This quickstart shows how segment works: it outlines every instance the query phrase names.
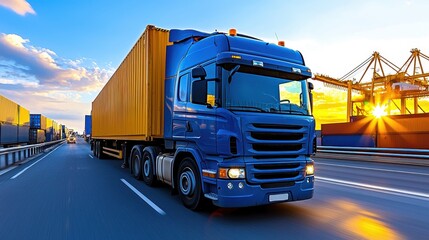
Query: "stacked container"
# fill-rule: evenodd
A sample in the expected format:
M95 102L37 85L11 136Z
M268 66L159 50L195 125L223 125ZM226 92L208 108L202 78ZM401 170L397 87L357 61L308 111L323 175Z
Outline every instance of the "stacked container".
M322 145L327 146L340 146L363 147L396 148L408 148L429 149L429 118L429 114L415 114L413 115L395 115L378 118L370 117L359 117L351 118L351 122L347 123L322 124Z
M0 145L14 145L28 142L29 118L29 111L23 107L12 101L0 95L0 107L1 105L0 114Z
M45 138L46 138L45 134L46 126L46 117L41 114L30 114L30 137L29 142L33 144L36 143L41 143L45 142Z
M408 148L429 149L429 114L417 114L413 115L401 115L384 117L380 119L378 125L377 146L383 148Z
M46 142L49 142L54 140L54 132L53 125L54 121L51 119L46 117Z

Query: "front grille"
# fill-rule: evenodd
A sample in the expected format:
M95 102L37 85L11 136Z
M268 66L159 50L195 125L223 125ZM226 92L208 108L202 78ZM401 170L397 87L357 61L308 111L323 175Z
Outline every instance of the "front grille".
M302 144L261 144L257 143L259 144L252 144L253 149L257 151L277 151L275 152L282 151L297 151L301 149L302 148Z
M301 163L281 163L279 164L263 164L254 165L254 168L260 170L269 170L286 169L290 169L299 168L300 164Z
M253 124L254 127L258 128L275 129L282 129L295 130L299 130L303 128L302 126L291 125L275 124Z
M260 173L253 175L258 179L274 179L289 178L293 178L298 176L299 174L299 172L288 172L284 173Z
M279 183L292 182L304 179L304 175L305 163L295 162L291 163L276 163L258 164L247 164L247 177L249 182L255 184Z
M290 187L295 185L295 182L291 181L290 182L286 182L272 183L267 183L261 184L261 188L267 189L268 188L277 188L286 187Z
M303 138L303 134L301 133L279 133L259 132L252 132L251 135L254 139L261 140L279 140L294 141L299 140Z
M271 124L253 123L248 125L248 129L246 132L246 137L251 152L254 156L263 155L268 156L283 155L281 156L290 155L301 155L300 151L305 149L307 142L307 126L284 124Z

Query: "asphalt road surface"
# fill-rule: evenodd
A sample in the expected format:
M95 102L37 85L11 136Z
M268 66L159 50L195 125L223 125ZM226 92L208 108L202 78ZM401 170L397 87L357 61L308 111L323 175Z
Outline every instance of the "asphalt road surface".
M194 212L185 208L177 195L171 195L169 186L162 186L151 188L136 180L129 173L129 169L120 169L121 161L112 159L102 160L93 157L89 145L79 138L77 144L64 144L19 166L0 172L0 239L204 239L319 239L427 239L429 235L429 168L399 165L326 159L316 159L316 190L313 198L307 201L284 203L259 207L223 209L214 207L201 212Z

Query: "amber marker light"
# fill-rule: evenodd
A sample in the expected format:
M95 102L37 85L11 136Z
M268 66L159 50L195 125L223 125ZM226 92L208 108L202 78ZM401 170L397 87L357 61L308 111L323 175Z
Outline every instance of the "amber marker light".
M237 34L237 30L233 28L231 29L229 29L229 35L232 36L236 36Z
M285 47L285 42L283 41L278 41L278 45L284 47Z
M229 177L227 175L228 169L224 168L220 168L218 174L219 174L219 178L226 179Z

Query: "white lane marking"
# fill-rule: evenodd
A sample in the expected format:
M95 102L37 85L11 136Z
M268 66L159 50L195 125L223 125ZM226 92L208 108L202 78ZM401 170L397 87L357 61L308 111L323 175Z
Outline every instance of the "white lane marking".
M17 167L19 166L13 166L11 167L10 167L4 170L0 171L0 176L16 168Z
M429 176L429 174L425 173L413 172L404 171L396 170L382 169L378 168L374 168L362 167L345 165L337 164L333 164L316 162L316 165L320 165L335 166L339 167L350 168L366 170L370 170L387 172L400 173L416 175Z
M89 156L90 158L94 158L90 153Z
M375 185L353 182L336 179L321 177L317 176L316 179L318 181L333 184L349 187L353 187L355 188L373 191L385 193L399 196L413 198L421 200L429 201L429 194L417 192L398 189L385 187Z
M14 179L21 175L23 173L27 170L33 166L37 163L44 159L45 158L60 147L63 145L61 143L61 145L57 147L48 153L40 159L35 162L29 166L25 168L21 171L9 179Z
M166 215L166 213L154 203L140 192L133 186L124 179L121 179L122 182L136 194L143 200L151 207L160 214L162 215Z

